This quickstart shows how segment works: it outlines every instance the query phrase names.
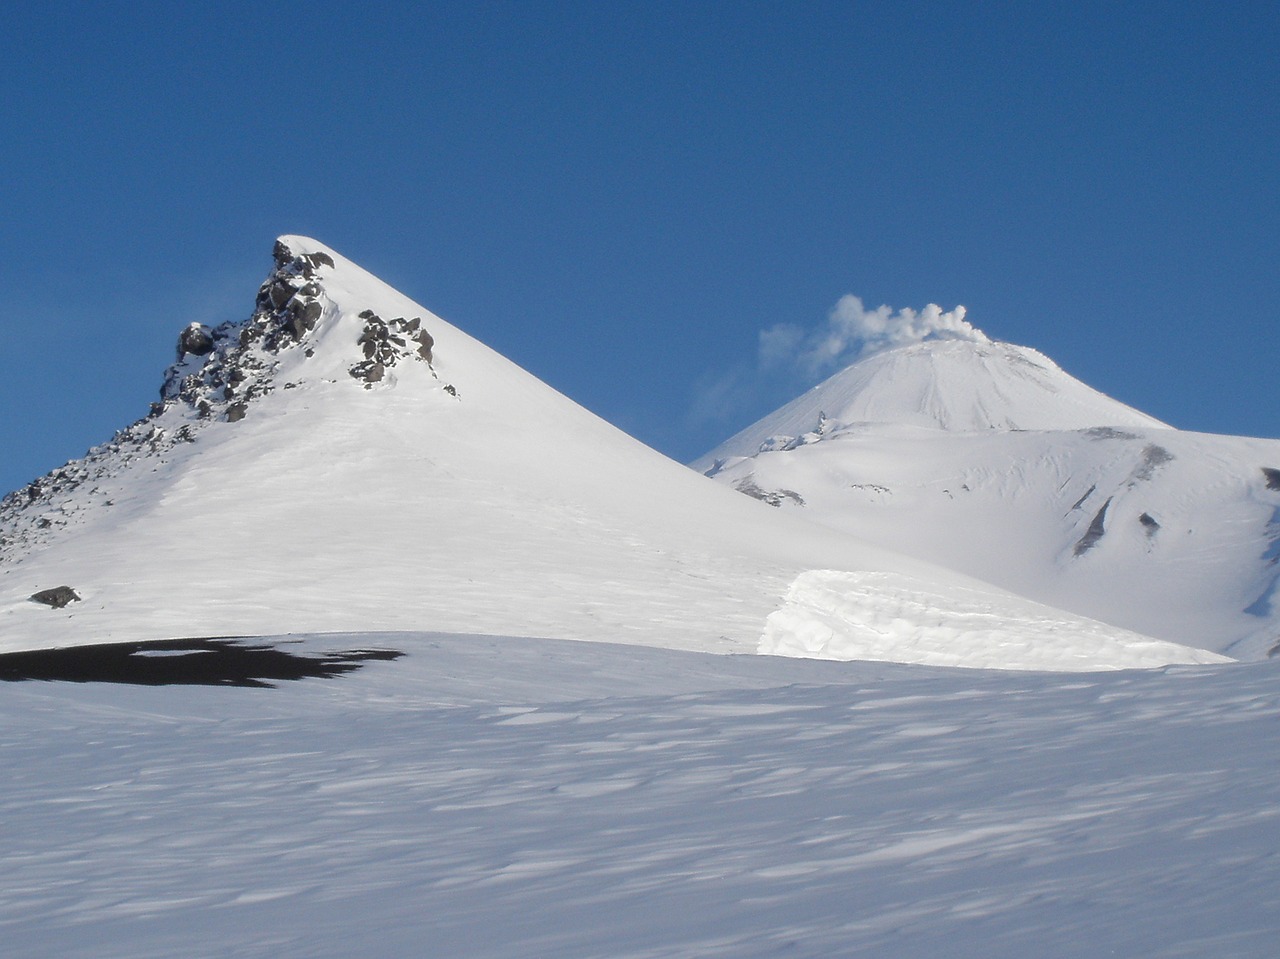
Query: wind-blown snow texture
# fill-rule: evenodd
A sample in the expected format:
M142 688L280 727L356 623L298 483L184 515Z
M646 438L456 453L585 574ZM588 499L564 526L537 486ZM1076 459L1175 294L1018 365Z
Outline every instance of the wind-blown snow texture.
M90 454L7 498L0 514L0 649L206 636L381 629L424 629L626 642L709 651L753 651L795 579L810 570L892 572L930 583L937 594L984 592L992 611L1024 602L994 588L842 533L798 521L707 481L634 441L323 245L303 237L285 236L249 321L212 328L188 327L154 413ZM1115 627L1082 658L1049 634L1025 657L947 623L946 638L970 666L1117 668L1151 663L1148 638ZM38 591L68 585L83 599L56 610L29 601ZM1164 644L1164 662L1205 661L1200 651ZM916 632L937 632L933 611L913 624Z
M106 445L5 500L0 512L0 649L243 632L250 647L283 646L323 665L355 659L362 669L270 688L5 683L0 701L0 943L12 959L476 956L480 959L723 957L1269 957L1275 952L1280 833L1277 664L1257 663L1066 675L726 654L765 647L805 655L1086 670L1219 658L1057 610L802 518L796 492L775 508L709 481L645 449L313 240L287 236L248 323L186 330L159 407ZM1174 431L1136 423L1058 435L1124 451L1078 495L1078 560L1105 556L1136 491L1190 459ZM1265 506L1280 487L1280 465L1266 460L1248 490ZM1136 518L1140 542L1158 541L1172 526L1165 507ZM80 596L58 609L28 597L64 585ZM867 481L860 496L893 498ZM838 447L805 439L794 451Z
M1043 603L1144 634L1249 659L1267 656L1280 644L1280 603L1275 602L1280 504L1279 441L1187 433L1167 427L1084 386L1034 351L1006 344L951 340L916 344L861 360L738 435L693 465L721 482L797 515L985 580Z
M396 643L413 651L398 663L376 663L339 681L308 681L274 690L10 685L0 699L0 817L0 935L9 958L345 957L466 956L482 959L690 956L803 957L1259 957L1275 955L1280 849L1280 675L1273 663L1069 677L697 654L596 644L398 634L323 638L341 648Z

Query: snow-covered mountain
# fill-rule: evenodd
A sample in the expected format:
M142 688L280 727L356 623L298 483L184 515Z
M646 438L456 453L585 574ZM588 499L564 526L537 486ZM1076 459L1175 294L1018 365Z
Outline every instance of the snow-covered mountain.
M922 342L865 357L746 429L692 465L737 490L817 522L978 577L1034 599L1146 634L1249 658L1265 656L1280 642L1280 610L1275 598L1280 550L1280 441L1179 432L1084 385L1034 350L1003 343L955 339Z
M1253 663L1065 676L711 654L733 650L968 665L1093 669L1221 659L1047 606L808 520L786 494L781 510L723 487L644 448L317 242L286 236L247 322L186 329L154 411L87 455L5 498L0 508L0 651L0 679L86 677L23 671L14 662L96 660L102 649L44 652L38 647L220 633L253 633L254 642L221 644L269 654L287 648L338 667L272 690L203 676L183 687L6 681L0 701L1 916L5 959L401 957L411 955L607 957L1074 957L1080 954L1271 957L1276 947L1279 663ZM884 440L884 469L944 440L985 436L997 445L955 447L992 471L1008 456L1010 484L1038 474L1010 438L1074 437L1085 450L1108 449L1136 495L1188 458L1181 433L1133 422L1040 434L839 424L766 459L807 479L811 453ZM170 643L128 652L138 684L175 656L199 674L214 644ZM1108 518L1088 547L1086 559L1119 538ZM369 653L346 672L334 649ZM1107 479L1078 508L1089 513Z
M277 242L273 268L246 322L185 329L153 412L88 454L7 497L0 508L0 644L9 649L188 636L421 629L611 641L720 652L756 651L970 665L1084 669L1214 659L1209 655L1030 603L982 583L834 530L803 522L724 489L634 441L320 243L291 235ZM967 612L981 607L1000 614L975 621ZM895 624L888 643L875 623Z

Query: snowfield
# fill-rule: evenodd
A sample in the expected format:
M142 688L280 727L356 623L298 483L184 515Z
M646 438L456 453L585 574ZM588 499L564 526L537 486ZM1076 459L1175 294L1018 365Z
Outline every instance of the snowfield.
M1270 663L1065 676L702 654L604 644L421 634L312 637L318 647L397 646L408 655L332 681L306 680L273 690L10 684L0 699L4 841L0 849L0 932L6 957L478 957L940 957L1273 957L1280 926L1274 895L1280 888L1280 667Z
M1215 442L1175 431L1076 383L1038 354L975 338L886 360L878 388L843 380L783 410L763 441L746 430L708 464L719 484L650 451L316 241L284 236L248 321L187 328L152 414L0 504L0 826L0 953L7 959L400 959L657 959L673 957L1251 957L1271 959L1280 931L1280 663L1271 662L1280 507L1280 444ZM200 674L209 685L128 685ZM906 407L917 414L893 426L867 420Z

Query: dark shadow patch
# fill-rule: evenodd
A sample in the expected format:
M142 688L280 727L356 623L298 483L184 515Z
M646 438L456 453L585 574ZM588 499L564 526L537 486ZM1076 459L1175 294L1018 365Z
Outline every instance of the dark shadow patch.
M1264 476L1268 490L1280 491L1280 469L1266 467L1262 467L1261 470Z
M271 688L276 682L307 678L334 678L359 669L369 660L394 660L405 654L394 650L353 650L309 655L288 651L269 644L252 644L229 638L213 638L106 644L0 654L0 681L31 681L100 682L150 686L169 685L209 685Z

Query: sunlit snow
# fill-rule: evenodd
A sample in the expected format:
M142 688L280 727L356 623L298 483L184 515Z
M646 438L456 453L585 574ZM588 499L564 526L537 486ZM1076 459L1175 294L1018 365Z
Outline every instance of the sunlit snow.
M408 656L331 681L310 680L270 690L7 685L0 703L4 843L0 847L0 927L5 957L262 957L655 957L921 957L1271 957L1280 930L1272 895L1280 886L1279 674L1272 663L1069 676L697 654L603 644L396 633ZM318 638L332 648L387 644L388 636Z

